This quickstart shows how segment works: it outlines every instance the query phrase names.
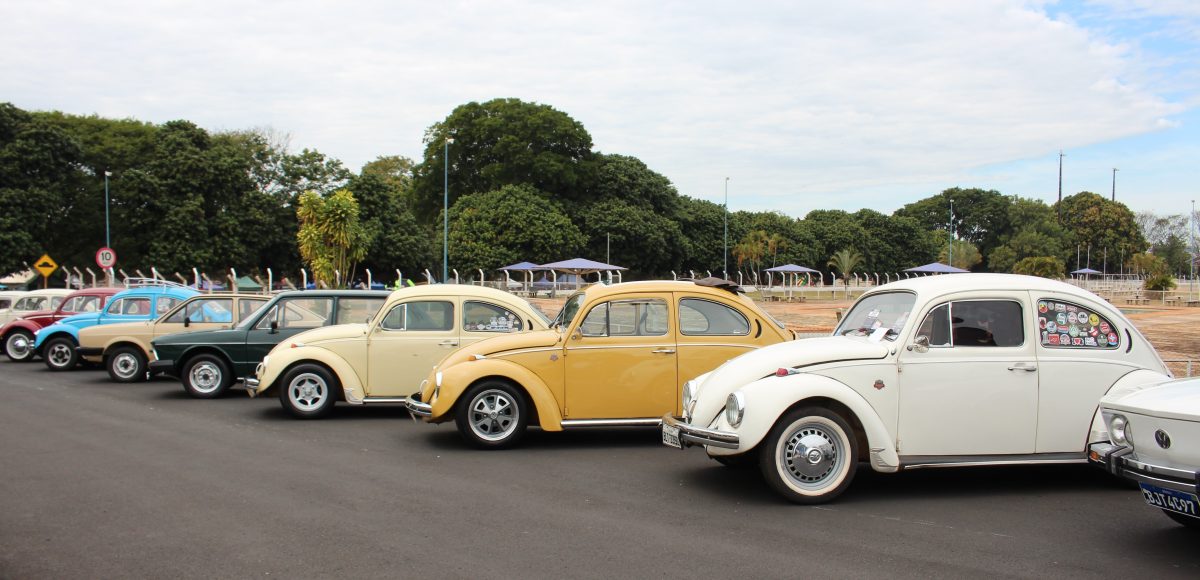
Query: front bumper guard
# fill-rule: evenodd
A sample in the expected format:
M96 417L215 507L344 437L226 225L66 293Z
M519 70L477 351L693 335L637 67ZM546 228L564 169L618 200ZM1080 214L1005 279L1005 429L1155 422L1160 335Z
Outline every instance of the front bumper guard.
M428 418L432 417L432 404L423 402L420 399L421 393L418 392L411 395L406 399L405 404L406 408L414 418L420 417L423 418Z
M1088 459L1091 463L1104 469L1113 475L1171 490L1200 495L1200 472L1190 470L1151 464L1133 458L1133 448L1105 442L1089 445Z
M730 449L735 449L739 447L740 437L737 433L733 433L698 427L687 423L684 419L668 414L662 417L663 425L678 429L680 441L688 446L697 445Z

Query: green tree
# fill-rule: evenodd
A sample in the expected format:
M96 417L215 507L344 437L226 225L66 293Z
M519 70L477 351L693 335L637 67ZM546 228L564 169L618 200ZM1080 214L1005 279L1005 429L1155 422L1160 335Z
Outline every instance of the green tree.
M683 236L683 256L681 270L720 271L724 261L724 208L720 205L712 202L681 196L678 201L679 208L674 220L679 226Z
M849 277L853 272L857 268L863 263L863 256L855 250L851 249L843 249L835 253L829 260L827 264L833 271L836 274L840 273L844 285L848 286L849 282Z
M505 186L495 190L461 197L451 208L449 219L450 231L449 259L452 266L462 271L493 270L520 261L544 263L568 258L576 254L584 245L586 238L564 213L559 205L527 186ZM435 246L435 253L441 253L440 238Z
M338 190L327 196L323 197L314 192L306 192L300 196L297 212L299 227L297 237L300 254L313 273L313 279L333 287L343 285L354 277L357 262L365 256L367 248L367 235L359 219L359 205L349 190Z
M1189 261L1191 256L1185 241L1175 233L1171 233L1162 241L1153 245L1150 249L1154 255L1159 257L1165 262L1167 273L1185 274L1189 273Z
M618 198L608 198L602 201L587 205L579 214L575 222L587 240L584 257L604 262L611 250L611 260L617 265L629 268L631 277L638 278L662 277L670 270L680 271L684 253L684 238L678 223L665 216Z
M434 261L432 240L434 236L430 228L418 224L407 204L403 188L406 181L394 179L385 172L369 171L364 166L364 172L350 180L348 187L359 204L361 220L364 230L368 248L361 265L370 270L375 279L389 279L397 269L406 275L415 275Z
M1149 246L1142 234L1134 215L1125 205L1119 202L1113 202L1097 194L1085 191L1063 199L1061 204L1056 204L1056 209L1061 209L1063 225L1071 235L1071 245L1080 248L1085 252L1089 244L1093 253L1099 253L1106 249L1109 255L1130 256L1146 250ZM1085 264L1075 263L1075 268L1082 268Z
M1009 210L1009 222L1013 225L1012 229L1000 236L1000 245L993 249L988 256L988 267L993 272L1007 272L1012 270L1016 263L1028 257L1038 257L1053 256L1065 263L1072 245L1068 232L1058 224L1054 210L1041 201L1014 197Z
M944 242L944 234L937 234L930 230L923 229L916 219L898 215L888 216L870 209L864 209L850 215L858 224L863 236L856 246L864 255L863 269L873 273L898 272L906 268L928 263L935 258L937 250Z
M413 209L421 222L430 223L442 209L446 159L446 139L454 138L449 148L449 193L451 206L461 196L497 190L506 185L527 185L543 195L565 202L582 200L594 173L591 137L579 122L549 106L508 98L488 101L484 103L471 102L455 108L445 120L426 130L423 161L414 168Z
M753 271L760 270L764 256L768 254L769 235L764 230L753 230L745 235L732 249L732 253L736 260L736 267L739 271L745 263Z
M1061 279L1065 277L1065 265L1062 259L1055 256L1035 256L1023 258L1014 264L1012 268L1012 273L1036 276L1052 279Z
M1001 237L1011 229L1009 218L1009 207L1011 199L994 190L955 187L945 190L937 195L908 204L896 211L894 215L915 218L922 229L946 231L949 227L951 199L954 207L954 229L956 237L970 242L985 256L1001 243Z
M667 178L651 170L640 160L631 156L597 154L594 158L596 165L595 175L589 198L597 201L615 199L620 200L630 205L663 215L673 215L678 209L679 196L675 188Z
M953 251L953 262L948 261L949 255L950 247L943 247L938 254L938 261L959 268L969 270L979 264L983 260L979 251L970 241L956 239L952 241Z

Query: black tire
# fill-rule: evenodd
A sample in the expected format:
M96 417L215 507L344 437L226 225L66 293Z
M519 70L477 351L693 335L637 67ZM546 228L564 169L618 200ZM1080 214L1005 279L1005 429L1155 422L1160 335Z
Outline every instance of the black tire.
M234 379L232 371L227 362L221 357L211 354L199 354L187 360L182 367L181 382L185 390L190 396L200 399L212 399L221 397L227 392Z
M76 351L76 342L68 336L57 336L46 341L43 345L41 350L43 359L50 370L58 372L71 370L75 368L81 358Z
M1194 530L1200 530L1200 518L1191 517L1166 510L1162 510L1164 514L1177 523Z
M13 362L29 362L34 356L33 344L35 340L33 334L26 330L22 329L18 329L9 333L4 339L4 348L6 356Z
M819 407L808 407L793 411L778 420L762 443L760 451L760 466L763 476L773 488L791 502L803 504L824 503L837 497L849 486L854 477L858 461L858 448L855 435L845 419L830 410Z
M147 375L147 358L140 348L132 346L120 346L111 350L104 360L106 369L110 377L114 382L123 383L130 383L146 381Z
M294 417L300 419L319 419L328 416L335 406L338 391L341 387L339 380L324 367L316 364L301 364L287 371L279 385L279 396L282 407Z
M467 442L480 449L500 449L512 447L520 440L526 430L528 422L528 403L523 392L507 382L492 380L482 382L471 388L461 396L457 406L456 417L456 425L460 433Z

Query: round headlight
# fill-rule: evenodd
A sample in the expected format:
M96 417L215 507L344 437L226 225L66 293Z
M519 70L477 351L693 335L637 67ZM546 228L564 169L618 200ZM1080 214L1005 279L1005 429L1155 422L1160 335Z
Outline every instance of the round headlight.
M435 387L441 387L443 380L443 372L439 371L435 373Z
M745 405L744 395L740 391L736 391L728 396L725 409L725 417L730 426L735 428L739 427L744 415Z
M1129 445L1129 427L1127 419L1120 415L1116 415L1111 419L1109 427L1110 436L1113 442L1119 445Z

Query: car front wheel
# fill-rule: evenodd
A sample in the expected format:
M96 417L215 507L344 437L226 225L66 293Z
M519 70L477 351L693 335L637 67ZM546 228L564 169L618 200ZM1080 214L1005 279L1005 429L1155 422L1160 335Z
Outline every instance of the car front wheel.
M146 380L147 359L140 349L130 346L123 346L115 349L106 358L106 365L109 376L114 382L127 383L138 382Z
M6 337L4 343L5 353L8 358L15 362L24 362L30 360L33 356L33 348L34 338L33 334L25 330L15 330Z
M281 404L293 417L301 419L318 419L327 416L334 408L336 397L336 389L340 388L340 383L326 368L313 364L302 364L290 370L284 377L279 392Z
M762 444L760 462L761 470L768 483L788 500L797 503L810 504L827 502L838 496L848 487L854 476L858 462L857 442L853 431L841 416L825 408L809 407L790 412L778 421Z
M499 381L486 381L471 388L460 398L456 419L456 425L461 435L471 444L482 449L500 449L513 446L523 435L528 421L528 404L523 393L510 384Z
M73 369L79 361L79 356L75 349L75 344L72 339L64 336L49 339L43 346L43 357L48 368L53 371L65 371Z
M220 357L210 354L200 354L188 360L183 366L181 380L186 392L192 397L202 399L211 399L221 397L229 388L234 378L228 364Z

